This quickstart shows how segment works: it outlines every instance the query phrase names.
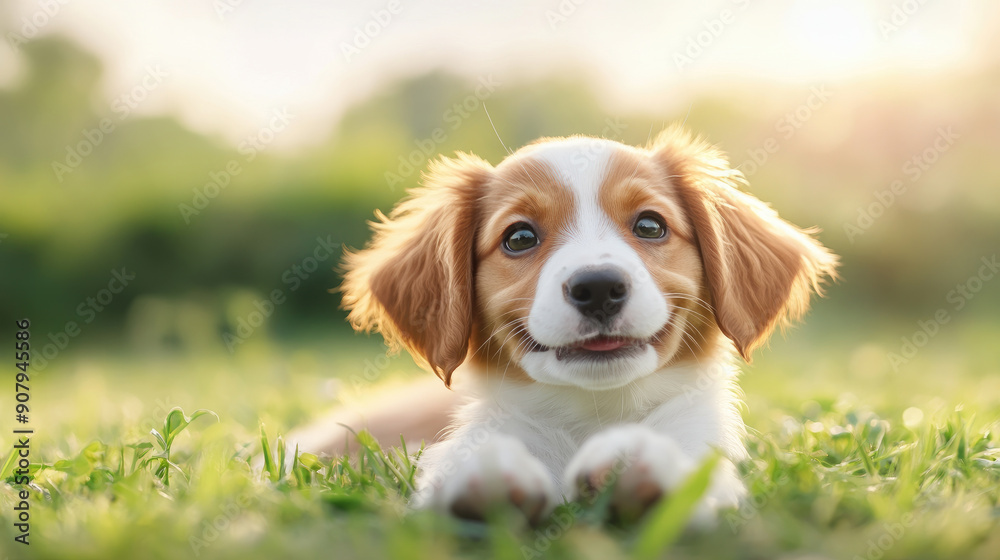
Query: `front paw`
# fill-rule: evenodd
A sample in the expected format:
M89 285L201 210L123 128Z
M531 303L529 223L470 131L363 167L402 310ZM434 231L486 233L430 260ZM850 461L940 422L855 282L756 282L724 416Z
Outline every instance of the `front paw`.
M451 442L421 460L422 471L418 481L418 491L412 504L417 508L430 507L468 520L484 520L491 511L511 505L523 513L530 523L534 524L545 518L556 505L558 498L550 474L544 465L530 453L521 441L507 436L494 435L485 443L478 445L471 442Z
M567 467L565 479L567 495L591 501L602 491L610 487L610 514L626 523L638 519L662 498L678 487L695 468L694 460L670 438L641 425L626 425L608 429L593 436L583 445Z

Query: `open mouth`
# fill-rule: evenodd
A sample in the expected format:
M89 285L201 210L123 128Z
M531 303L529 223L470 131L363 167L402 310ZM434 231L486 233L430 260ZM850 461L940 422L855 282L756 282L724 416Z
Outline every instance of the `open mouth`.
M556 360L579 360L606 361L633 356L641 352L649 341L621 337L597 336L564 347L551 348L535 343L530 351L542 351L555 350Z

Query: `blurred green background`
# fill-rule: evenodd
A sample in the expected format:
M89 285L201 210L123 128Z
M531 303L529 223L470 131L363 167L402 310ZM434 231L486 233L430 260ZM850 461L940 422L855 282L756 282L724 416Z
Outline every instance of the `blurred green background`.
M678 121L722 147L750 179L751 191L797 225L821 227L820 239L843 258L842 279L781 348L781 357L800 355L797 382L822 386L823 380L848 374L905 392L909 368L941 369L943 380L957 370L985 381L1000 376L996 346L999 333L1000 281L971 281L1000 248L1000 57L980 53L970 65L915 70L889 66L824 80L755 79L720 73L693 92L681 87L658 111L612 103L598 78L579 63L549 73L507 71L501 83L492 84L492 75L434 67L402 73L359 95L315 142L279 146L285 123L262 113L254 142L196 129L168 111L148 115L108 100L105 62L70 34L51 33L16 46L18 70L0 91L0 338L10 337L14 318L32 318L37 367L53 376L72 376L81 360L131 356L139 369L158 360L212 355L224 361L252 355L255 348L289 348L324 357L363 345L367 358L379 355L378 339L358 339L346 325L336 292L341 246L361 247L374 209L388 210L419 178L429 159L462 149L499 163L505 153L483 109L484 101L500 136L513 149L543 135L594 134L640 145L666 125ZM942 308L949 318L925 340L916 332ZM120 293L102 292L122 270L135 276ZM288 128L305 125L312 115L291 110ZM6 25L8 41L24 22L11 14ZM346 375L319 365L317 378ZM910 360L904 338L921 347ZM970 298L954 292L969 281ZM264 303L278 289L282 304ZM363 358L342 367L364 369ZM674 54L686 52L681 38ZM171 382L146 376L150 384Z
M448 532L398 517L403 498L359 480L301 487L252 473L243 458L260 451L262 422L270 438L320 417L334 405L375 396L380 387L422 376L408 356L387 357L380 339L350 332L336 292L341 248L363 246L374 211L389 212L435 156L469 150L496 164L511 150L542 136L592 134L638 145L677 121L724 149L750 180L750 191L798 226L818 226L821 241L842 257L841 277L798 326L758 353L741 380L754 458L749 480L790 480L745 531L710 534L678 557L724 555L756 558L854 556L902 513L916 512L921 523L885 558L954 557L976 549L986 559L996 550L996 422L1000 415L1000 272L995 271L1000 242L1000 9L991 1L813 0L613 3L599 0L372 2L17 0L0 4L0 341L11 369L14 320L31 318L32 465L44 468L32 495L33 547L13 552L36 558L174 558L241 491L258 500L209 553L211 557L311 556L341 549L348 557L442 557L441 550L468 551L465 541L440 540ZM188 481L164 488L151 472L104 480L174 407L217 411L180 435L172 457ZM852 458L817 442L884 434L891 422L893 437ZM601 559L618 536L586 530L562 544ZM0 390L0 453L12 449L13 387ZM349 490L362 509L345 513L323 504ZM9 550L13 524L0 524L0 557ZM893 457L906 457L914 479L899 475ZM884 470L858 470L870 450ZM0 486L5 517L16 487ZM775 465L798 465L789 479Z

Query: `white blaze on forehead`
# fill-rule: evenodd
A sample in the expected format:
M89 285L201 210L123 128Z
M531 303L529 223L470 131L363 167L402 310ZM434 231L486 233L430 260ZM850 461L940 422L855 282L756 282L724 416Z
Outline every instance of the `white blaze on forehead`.
M562 184L573 193L576 204L576 211L573 222L572 238L577 239L596 236L601 237L613 232L611 222L599 206L599 190L607 175L612 156L624 146L611 140L579 137L544 143L532 148L529 153L531 157L547 165Z
M609 174L615 155L630 149L613 141L589 138L572 138L546 142L526 149L524 155L549 167L552 175L574 195L573 215L568 229L553 240L557 245L540 271L532 306L528 316L527 329L530 336L547 350L526 353L519 361L526 373L537 381L560 385L574 385L594 389L617 387L654 371L658 360L655 348L648 343L638 355L607 361L560 360L553 349L572 345L598 334L595 325L564 298L564 285L575 272L597 266L614 266L625 274L630 286L629 300L606 327L612 335L643 340L650 339L665 325L670 315L666 300L653 282L642 260L600 205L600 190Z
M575 196L569 228L554 238L555 248L540 271L534 299L528 318L528 331L539 344L552 348L570 345L596 334L594 323L584 317L577 308L564 299L564 285L576 271L599 266L613 266L624 273L631 287L628 301L609 326L614 335L647 340L661 329L669 317L666 301L656 286L638 253L632 248L622 232L600 205L600 190L611 170L615 155L630 149L613 141L588 138L572 138L548 142L529 147L524 155L549 167L552 175ZM576 365L556 360L552 352L531 353L521 361L527 373L541 381L576 379L581 382L590 375ZM655 366L655 351L639 360L651 368ZM634 372L647 369L626 364L621 367ZM594 370L592 374L602 377L611 372Z

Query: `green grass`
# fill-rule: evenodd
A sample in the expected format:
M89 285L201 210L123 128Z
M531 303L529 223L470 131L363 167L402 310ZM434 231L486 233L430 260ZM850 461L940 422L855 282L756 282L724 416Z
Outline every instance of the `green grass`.
M982 395L982 375L966 371L949 377L941 394L969 396L948 401L923 389L943 380L936 368L947 353L931 353L905 373L913 378L886 385L883 379L851 380L847 366L835 367L839 358L859 367L867 350L841 351L828 341L829 374L810 373L815 392L795 394L804 374L794 346L781 342L746 374L750 461L741 466L752 495L742 509L722 512L717 529L702 533L683 530L690 507L706 482L696 477L637 524L608 523L605 502L562 505L544 526L531 527L507 511L483 525L407 510L419 450L373 440L362 432L360 451L349 457L317 457L285 446L277 433L322 411L330 402L320 389L335 372L348 392L350 372L380 352L377 345L336 346L323 355L301 351L285 355L267 346L230 358L73 357L62 371L37 381L37 436L32 445L35 480L31 488L31 546L15 545L11 515L18 490L8 472L0 472L0 558L242 558L656 558L668 553L671 558L792 558L814 553L833 558L994 558L1000 548L1000 428L996 422L998 394ZM412 374L412 363L399 357L382 374L390 380ZM210 408L218 414L188 415L167 407ZM261 452L267 457L263 472L254 472L248 459ZM5 438L0 456L5 460L13 441ZM286 456L295 456L295 468L283 469Z

